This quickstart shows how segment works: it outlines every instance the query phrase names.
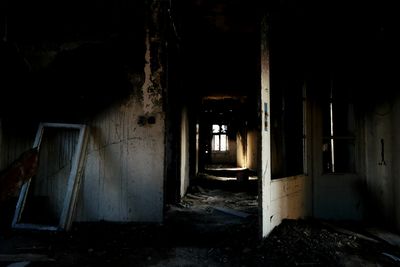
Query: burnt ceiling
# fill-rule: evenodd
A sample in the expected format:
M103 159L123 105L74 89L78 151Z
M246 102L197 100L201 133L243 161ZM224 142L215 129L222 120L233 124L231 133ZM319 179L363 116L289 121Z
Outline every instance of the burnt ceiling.
M364 79L365 74L372 75L371 68L365 67L371 64L381 67L374 69L384 76L390 71L395 42L397 17L394 6L387 1L363 2L333 1L304 1L284 0L268 1L220 0L172 0L170 15L174 24L174 28L181 50L185 89L200 96L215 95L247 95L252 94L259 89L260 77L259 69L260 31L261 16L266 15L269 27L269 40L271 59L271 80L275 88L279 88L279 84L289 77L293 79L317 79L323 73L341 73L345 80L354 83Z
M397 44L398 20L396 9L390 1L363 2L359 3L344 1L306 1L284 0L267 1L245 0L163 0L162 3L166 19L171 24L167 33L168 43L173 49L167 51L171 69L175 69L176 83L169 90L177 89L180 94L198 99L207 96L246 96L251 104L260 86L260 22L263 15L267 15L271 60L271 81L275 89L287 80L300 80L305 77L318 80L320 72L340 70L361 88L374 88L383 83L390 87L395 73ZM3 1L0 5L0 33L3 40L0 44L1 66L5 70L0 74L1 96L1 112L13 113L23 110L34 110L41 105L45 114L49 108L68 109L70 103L78 99L79 106L92 105L93 101L102 105L109 99L106 85L118 84L119 90L112 90L122 96L130 91L126 73L131 72L139 73L143 70L145 1L115 1L101 0L58 2L48 0L37 2L19 0L15 1ZM56 66L51 70L37 74L35 66ZM53 104L48 104L44 99L47 95L46 90L52 90ZM73 44L59 53L60 43ZM100 72L104 82L95 80ZM66 100L60 106L59 96ZM53 72L51 80L45 76ZM86 44L78 50L74 48Z

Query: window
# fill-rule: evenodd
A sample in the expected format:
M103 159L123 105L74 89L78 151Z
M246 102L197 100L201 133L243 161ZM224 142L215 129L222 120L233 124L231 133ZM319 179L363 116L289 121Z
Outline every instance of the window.
M339 91L334 89L332 85L328 96L326 94L323 109L323 144L322 148L323 154L323 169L324 173L351 173L355 172L355 122L354 107L351 100L350 91L348 90Z
M219 151L224 152L229 150L228 142L227 129L227 125L223 125L213 124L212 127L212 135L213 133L212 142L212 151Z

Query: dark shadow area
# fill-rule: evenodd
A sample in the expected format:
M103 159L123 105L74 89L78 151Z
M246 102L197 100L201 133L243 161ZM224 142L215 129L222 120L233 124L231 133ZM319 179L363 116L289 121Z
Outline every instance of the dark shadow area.
M75 44L74 48L56 51L35 51L27 52L17 48L16 44L4 43L0 45L0 53L5 54L5 60L1 64L6 72L0 75L0 81L2 86L0 115L26 121L35 119L48 120L81 120L95 115L100 111L125 98L133 92L133 86L130 80L129 72L133 69L143 68L143 60L140 67L130 66L127 61L129 54L125 46L123 38L115 38L101 43ZM47 65L33 68L34 60L41 61L50 61ZM144 56L144 50L142 46L137 46L139 56ZM142 83L138 76L138 86ZM33 47L29 49L38 49Z
M14 214L17 201L17 197L12 197L0 205L0 231L0 235L10 233L11 226Z
M112 265L125 266L333 266L399 266L400 248L372 234L366 234L362 225L350 225L346 223L311 220L284 220L262 243L257 237L256 225L253 217L243 218L207 209L201 211L200 206L191 206L193 199L187 198L186 206L170 208L168 220L162 225L138 223L122 224L106 222L88 223L76 223L70 233L28 232L14 232L6 237L0 234L0 266L7 266L12 263L26 261L32 266L108 266ZM218 223L209 217L216 217L225 218L225 223Z
M194 181L187 194L178 205L168 205L164 224L95 222L75 223L70 232L59 232L9 231L7 235L0 233L0 266L7 266L14 262L28 261L30 266L108 266L113 265L126 266L283 266L400 266L400 236L361 223L341 221L325 221L312 219L304 220L285 220L271 232L265 240L260 241L258 230L258 205L256 180L249 180L246 187L237 181L222 181L204 174Z

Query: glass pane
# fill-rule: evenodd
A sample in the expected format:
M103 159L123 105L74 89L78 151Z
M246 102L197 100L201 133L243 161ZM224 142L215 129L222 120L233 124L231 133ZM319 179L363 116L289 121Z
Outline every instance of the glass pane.
M215 124L213 125L212 126L212 132L215 133L219 133L220 131L220 126Z
M227 133L227 125L221 125L221 133Z
M355 173L355 139L324 139L322 148L323 152L323 169L324 173Z
M27 200L21 216L21 223L36 224L52 226L57 226L60 222L64 206L64 199L67 193L68 182L71 171L73 167L72 162L75 154L79 136L79 129L62 129L49 127L44 130L40 148L39 158L39 162L43 162L48 163L39 166L37 174L31 181L30 189L27 195Z
M213 136L212 145L212 150L215 151L219 151L220 149L220 140L219 135L215 135Z
M220 151L227 151L227 135L220 135Z
M322 113L323 119L322 117L323 123L323 135L324 137L328 137L331 136L331 126L332 128L331 122L332 116L331 109L332 103L328 100L322 102Z
M336 139L335 142L334 152L335 158L335 172L342 173L346 172L347 173L354 173L355 171L355 143L354 139L348 139L344 140Z
M336 101L333 106L333 111L335 116L333 117L334 131L334 135L337 136L352 136L354 135L355 127L355 121L353 108L352 104L344 102L345 101Z
M333 171L332 152L332 148L331 139L324 139L323 142L322 150L323 152L323 172L326 173L332 173Z
M334 123L334 136L354 136L355 130L355 123L354 110L352 98L352 90L345 87L345 84L342 84L340 80L336 82L337 86L333 92L333 111L335 116L333 117Z

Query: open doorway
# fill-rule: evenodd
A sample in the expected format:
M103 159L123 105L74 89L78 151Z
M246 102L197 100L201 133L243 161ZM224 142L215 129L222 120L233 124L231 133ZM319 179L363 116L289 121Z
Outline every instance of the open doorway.
M252 219L257 225L259 209L258 196L259 125L259 102L261 73L260 62L260 17L256 6L247 4L243 1L228 2L224 1L176 1L171 2L170 14L171 21L170 50L175 52L168 55L175 55L169 58L167 124L167 181L166 179L167 210L166 217L171 216L170 210L175 211L190 219L192 212L200 212L199 217L208 221L207 226L212 228L211 220L217 225L231 222L242 225ZM197 223L192 221L185 224Z
M255 5L249 5L242 1L182 1L176 0L170 2L169 14L170 22L168 46L167 113L167 175L166 189L167 203L179 202L198 175L207 172L214 174L218 173L218 177L231 177L236 180L257 176L259 116L260 66L260 9Z
M179 134L176 151L180 155L178 159L175 191L178 195L178 201L167 205L166 221L193 227L197 229L202 227L205 232L221 231L221 225L236 229L258 223L259 204L258 199L259 190L257 174L258 148L257 107L254 96L202 96L197 98L196 104L184 105L179 118L180 127L176 130Z
M257 130L253 125L250 114L249 104L246 97L208 97L199 97L197 104L188 105L183 108L179 117L180 127L173 128L179 133L180 138L176 143L176 150L179 154L177 168L177 174L172 181L178 181L174 190L178 194L176 203L167 203L165 217L165 224L173 229L179 229L179 232L202 244L210 244L217 249L223 240L234 234L239 243L244 242L250 238L257 239L258 229L259 204L258 199L258 181L256 177L256 171L249 168L257 168L257 139ZM186 238L176 241L184 243ZM250 170L254 172L250 176Z
M255 134L252 134L251 117L249 104L246 96L240 97L204 97L201 102L201 106L198 113L198 129L197 136L198 158L199 166L198 173L209 174L217 177L221 180L238 180L242 181L247 180L251 177L256 180L256 169L257 163Z

